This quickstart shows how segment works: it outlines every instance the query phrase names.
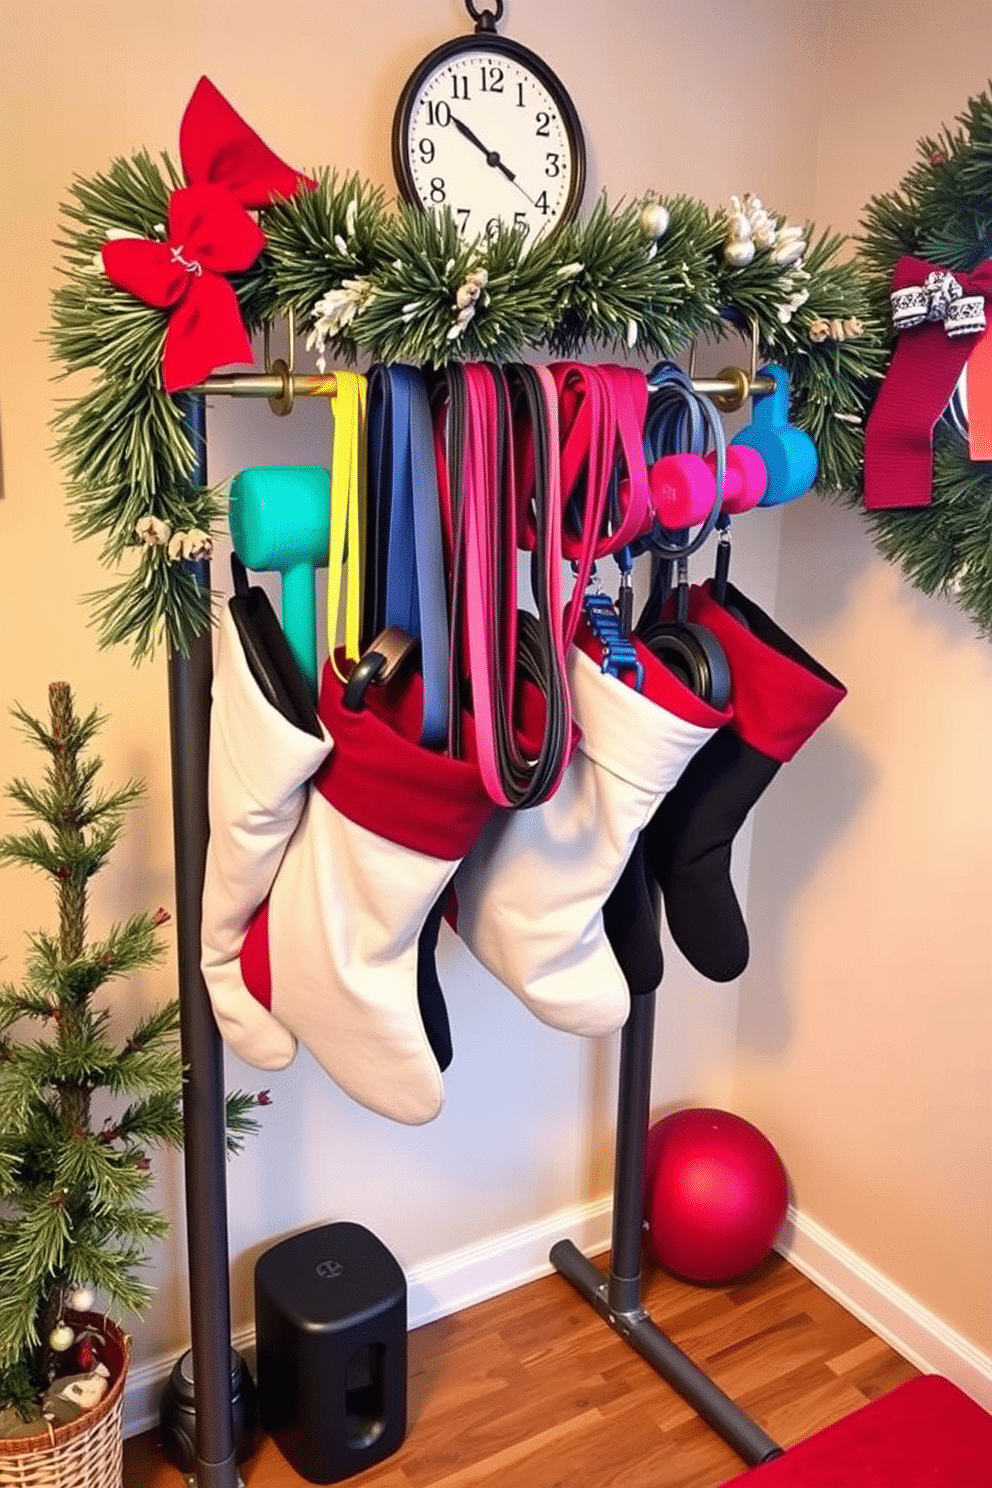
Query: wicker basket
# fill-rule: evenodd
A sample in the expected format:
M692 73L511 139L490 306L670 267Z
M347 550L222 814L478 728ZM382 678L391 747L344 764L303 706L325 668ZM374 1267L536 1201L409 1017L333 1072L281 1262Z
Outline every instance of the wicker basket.
M105 1360L112 1376L111 1388L98 1405L74 1422L55 1428L49 1434L20 1439L0 1439L0 1488L121 1488L123 1447L122 1420L123 1390L131 1355L130 1338L110 1320L91 1313L68 1318L74 1327L92 1326L106 1338Z

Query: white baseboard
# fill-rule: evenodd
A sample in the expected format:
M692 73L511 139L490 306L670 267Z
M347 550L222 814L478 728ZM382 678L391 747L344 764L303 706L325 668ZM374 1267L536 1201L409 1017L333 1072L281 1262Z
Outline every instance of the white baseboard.
M543 1220L443 1255L430 1263L408 1270L408 1327L415 1328L515 1288L552 1271L548 1251L557 1240L569 1237L586 1256L609 1249L612 1201L608 1198L563 1210ZM161 1392L180 1350L131 1369L125 1388L123 1408L125 1437L129 1437L154 1427L158 1421ZM254 1328L247 1328L233 1338L233 1347L252 1364L254 1353Z
M798 1270L852 1313L924 1373L939 1373L955 1383L984 1408L992 1412L992 1358L816 1222L790 1207L784 1235L775 1248Z

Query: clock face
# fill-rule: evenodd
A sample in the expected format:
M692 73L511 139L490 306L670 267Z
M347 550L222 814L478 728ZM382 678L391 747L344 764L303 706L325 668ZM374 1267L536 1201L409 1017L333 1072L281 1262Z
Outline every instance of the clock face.
M585 161L583 139L574 106L557 78L536 55L502 37L474 37L447 44L431 54L409 80L396 111L393 138L394 167L403 196L427 210L449 207L463 238L494 232L499 223L522 226L530 239L553 228L576 213L584 185Z

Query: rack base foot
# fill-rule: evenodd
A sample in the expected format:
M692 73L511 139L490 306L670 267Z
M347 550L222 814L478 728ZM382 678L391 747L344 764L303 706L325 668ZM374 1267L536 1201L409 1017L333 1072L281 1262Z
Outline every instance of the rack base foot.
M222 1463L209 1464L198 1461L195 1473L186 1475L187 1488L245 1488L244 1482L237 1470L234 1456Z
M610 1280L588 1261L570 1240L561 1240L552 1247L549 1257L553 1266L600 1315L619 1336L639 1353L698 1413L738 1454L748 1466L755 1466L784 1454L783 1450L699 1369L655 1324L642 1306L623 1311L610 1304Z

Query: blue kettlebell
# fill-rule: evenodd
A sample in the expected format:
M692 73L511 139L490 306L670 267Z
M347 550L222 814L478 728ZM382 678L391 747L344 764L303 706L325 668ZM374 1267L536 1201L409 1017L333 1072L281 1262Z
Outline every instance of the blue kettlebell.
M812 487L818 472L818 456L814 442L806 432L789 423L789 384L786 369L776 364L768 364L760 369L759 376L771 378L775 385L773 391L752 397L752 423L732 437L731 446L743 446L754 450L763 458L767 471L767 487L759 506L768 507L790 502L805 494Z

